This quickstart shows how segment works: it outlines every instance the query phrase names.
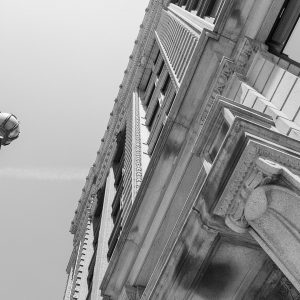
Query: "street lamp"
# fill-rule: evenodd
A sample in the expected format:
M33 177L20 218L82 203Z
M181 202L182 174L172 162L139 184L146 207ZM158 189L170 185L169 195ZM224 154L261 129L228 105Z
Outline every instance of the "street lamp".
M4 146L8 145L19 136L20 131L19 126L19 122L16 117L12 114L1 112L0 113L0 148L3 144Z

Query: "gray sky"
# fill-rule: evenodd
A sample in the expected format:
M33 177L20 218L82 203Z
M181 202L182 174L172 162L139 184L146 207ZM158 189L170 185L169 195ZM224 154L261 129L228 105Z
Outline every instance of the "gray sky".
M72 237L68 230L89 169L94 161L111 110L139 29L148 0L114 1L91 0L0 0L0 87L1 111L14 113L21 122L21 133L19 139L0 151L0 185L1 195L0 226L1 230L0 265L0 299L15 300L51 300L62 299L66 280L65 269L72 250Z

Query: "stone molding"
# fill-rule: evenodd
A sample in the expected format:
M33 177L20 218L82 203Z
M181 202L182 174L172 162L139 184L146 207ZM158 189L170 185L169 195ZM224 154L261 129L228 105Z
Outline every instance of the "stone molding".
M200 128L202 128L212 107L216 101L216 97L219 96L226 95L230 88L232 80L234 74L242 80L246 77L248 71L255 57L256 53L260 50L265 52L266 46L261 43L247 37L244 37L239 46L236 53L232 59L227 57L223 57L217 70L215 78L212 84L206 100L204 108L200 118L199 124Z
M265 53L266 52L268 47L264 44L248 37L244 37L244 39L242 40L236 55L235 62L236 66L235 71L240 74L244 76L246 76L249 69L254 59L256 54L260 51L260 52Z
M76 256L76 261L74 261L74 271L72 279L72 285L71 289L70 294L71 299L75 299L79 297L83 293L85 293L85 288L87 287L87 283L81 279L85 277L85 275L88 269L89 262L91 255L91 253L88 248L92 242L91 235L92 230L90 221L89 220L85 229L84 239L80 242L77 248L76 252L77 258Z
M207 119L203 125L202 130L198 137L197 141L192 151L198 156L202 157L206 159L209 155L208 154L209 149L211 148L218 134L223 123L225 122L229 125L233 124L236 118L240 120L247 120L256 124L258 124L266 128L271 128L274 124L273 120L268 116L246 107L238 103L226 98L222 96L217 95L216 100L210 110ZM240 130L237 127L236 130ZM206 160L210 162L210 159Z
M223 92L228 84L231 77L234 72L233 63L230 59L223 57L223 58L217 71L216 76L213 82L209 93L207 98L206 103L200 118L199 125L201 129L204 125L206 121L208 115L214 103L215 103L216 97L223 94Z
M141 152L142 152L141 145L140 118L139 105L139 101L137 93L135 93L133 97L133 124L132 128L133 132L132 137L133 135L132 143L133 147L132 148L132 158L133 174L134 178L133 183L133 198L135 198L135 196L139 188L142 181L143 175L142 171Z
M128 106L126 121L126 128L125 147L125 151L124 166L122 171L123 181L123 190L121 200L121 206L123 210L122 215L122 220L121 225L123 228L124 219L124 215L125 215L132 200L132 179L134 175L132 172L132 161L133 157L132 156L133 146L132 141L133 143L133 133L132 129L133 123L132 112L133 114L133 109L132 107L133 103L131 102L129 108Z

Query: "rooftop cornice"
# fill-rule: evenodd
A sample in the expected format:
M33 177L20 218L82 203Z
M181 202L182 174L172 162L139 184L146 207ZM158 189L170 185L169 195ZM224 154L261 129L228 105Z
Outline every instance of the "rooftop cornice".
M146 9L144 18L137 37L134 43L134 47L131 56L130 54L128 65L121 84L120 84L118 94L116 98L104 136L101 140L101 144L97 154L95 162L91 168L82 192L71 226L70 231L72 234L76 234L77 238L75 240L81 236L81 232L77 232L78 228L86 222L91 211L93 211L96 201L92 201L91 196L104 184L110 165L114 149L115 135L121 130L125 123L126 111L132 94L141 75L140 69L145 67L142 59L150 36L154 36L153 32L156 23L155 20L158 20L163 6L163 0L151 0ZM96 175L96 183L94 179Z

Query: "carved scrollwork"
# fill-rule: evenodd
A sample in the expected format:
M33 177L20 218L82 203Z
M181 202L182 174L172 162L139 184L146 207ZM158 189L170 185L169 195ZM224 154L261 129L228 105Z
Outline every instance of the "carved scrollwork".
M236 68L236 73L244 75L246 75L247 71L253 60L255 55L258 51L260 51L264 52L266 47L265 45L261 43L247 37L246 36L238 53L235 60Z
M233 230L237 232L242 233L246 231L248 226L248 221L245 217L245 206L249 196L253 194L258 187L268 185L278 181L280 176L284 176L287 180L293 184L293 186L298 186L300 190L300 181L298 176L294 174L289 170L285 167L279 164L264 158L259 157L256 162L251 172L246 179L242 185L231 203L226 215L225 220L226 225Z
M224 57L220 65L219 70L217 73L215 82L213 86L212 91L208 100L206 104L200 120L200 126L201 128L204 124L207 118L209 112L215 101L217 96L223 94L229 84L231 78L234 73L235 69L234 64L232 61L227 58Z
M258 165L256 165L251 173L242 186L239 192L236 196L230 207L227 216L226 214L225 222L228 227L237 232L241 233L245 232L247 227L248 227L248 223L246 219L245 220L244 210L246 202L251 193L259 186L267 184L272 181L272 176L266 174L260 169Z
M134 116L133 116L135 120L134 123L134 134L133 139L134 137L134 149L132 149L134 153L133 158L134 156L134 161L133 161L135 176L134 175L135 181L134 185L135 191L136 192L137 192L139 188L142 181L142 175L143 177L142 170L142 162L141 157L142 153L141 138L140 119L139 104L138 99L135 99L134 108Z
M223 92L228 84L229 81L234 72L234 66L232 62L226 59L224 59L224 61L222 69L220 73L214 89L215 94L218 95L222 95Z

